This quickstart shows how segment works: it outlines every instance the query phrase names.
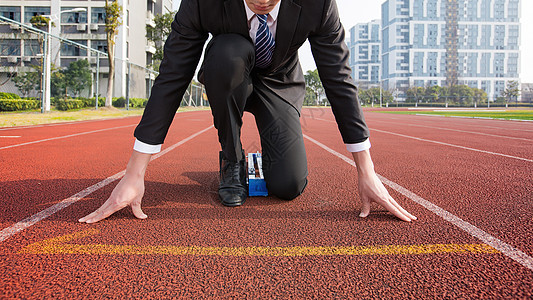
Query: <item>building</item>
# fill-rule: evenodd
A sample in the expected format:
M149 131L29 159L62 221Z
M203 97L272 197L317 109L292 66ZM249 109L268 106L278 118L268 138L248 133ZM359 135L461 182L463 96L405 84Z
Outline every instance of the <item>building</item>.
M521 101L524 103L533 103L533 83L522 83L521 86Z
M123 9L122 16L122 22L116 39L115 62L116 66L114 96L118 97L126 95L126 86L129 78L129 92L131 97L146 97L148 90L148 83L154 79L143 68L135 67L130 68L131 74L128 75L128 61L144 68L152 62L152 55L155 51L154 45L149 43L146 38L146 26L155 26L153 19L155 14L165 13L172 10L172 0L149 0L143 1L141 6L136 0L117 0ZM22 23L29 24L31 18L36 15L50 15L52 20L57 25L51 27L51 33L101 51L106 52L107 48L105 29L105 0L80 0L72 1L50 0L3 0L0 6L0 15ZM42 55L42 51L36 35L23 35L24 31L13 25L0 25L0 80L5 79L15 73L29 71L29 65L35 65ZM56 39L52 39L52 62L55 66L66 67L73 61L86 58L90 63L94 74L96 74L96 57L88 51L75 46L60 42ZM99 88L98 94L105 96L109 71L107 58L101 58L99 62L100 69ZM80 8L85 11L60 13ZM91 95L95 95L95 84L93 84Z
M368 23L360 23L354 26L349 30L350 34L350 38L348 43L350 51L350 61L349 63L352 70L352 76L358 86L362 86L379 85L381 77L381 20L374 20Z
M509 81L519 81L520 47L520 0L387 0L382 5L382 62L384 87L401 92L413 86L421 86L465 84L473 88L480 88L486 91L491 101L502 95Z

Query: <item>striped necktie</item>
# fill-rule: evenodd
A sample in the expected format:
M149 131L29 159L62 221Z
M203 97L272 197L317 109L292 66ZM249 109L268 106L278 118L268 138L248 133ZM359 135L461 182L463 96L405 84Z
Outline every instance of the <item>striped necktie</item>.
M259 21L259 25L258 30L256 36L255 48L256 56L256 67L261 68L265 68L269 66L272 60L273 53L275 46L275 42L273 37L268 27L267 23L267 19L268 15L256 15Z

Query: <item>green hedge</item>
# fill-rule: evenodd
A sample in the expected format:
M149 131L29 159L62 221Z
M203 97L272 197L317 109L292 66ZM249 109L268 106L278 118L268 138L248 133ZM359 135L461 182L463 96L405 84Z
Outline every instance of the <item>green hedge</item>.
M22 98L18 95L13 93L1 92L0 93L0 99L20 99Z
M4 99L0 99L0 111L15 111L26 110L35 109L40 107L40 101L36 100L22 100Z
M67 100L56 100L56 109L61 111L65 111L73 109L78 109L86 107L84 102L83 100L69 99Z
M142 98L130 98L129 101L129 106L135 108L145 108L147 101L148 103L148 99ZM113 98L112 105L113 106L118 108L122 108L126 107L126 98L122 97L118 97L120 98Z

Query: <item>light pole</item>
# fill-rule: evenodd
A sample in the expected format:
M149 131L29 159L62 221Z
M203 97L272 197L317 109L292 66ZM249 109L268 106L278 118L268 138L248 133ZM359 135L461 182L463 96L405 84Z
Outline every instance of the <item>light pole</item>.
M61 30L60 14L70 12L84 12L88 10L85 8L74 8L74 9L63 11L53 15L42 15L48 18L48 33L46 37L46 51L44 71L45 77L44 75L45 82L44 87L43 100L44 112L50 112L51 88L51 41L50 37L52 20L57 19L59 28Z

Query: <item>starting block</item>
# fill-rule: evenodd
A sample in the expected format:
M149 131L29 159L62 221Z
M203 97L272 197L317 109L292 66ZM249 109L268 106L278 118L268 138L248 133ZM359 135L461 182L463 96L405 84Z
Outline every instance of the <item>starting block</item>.
M248 182L249 196L268 196L268 192L266 187L266 183L264 179L262 167L262 157L260 153L248 153Z

